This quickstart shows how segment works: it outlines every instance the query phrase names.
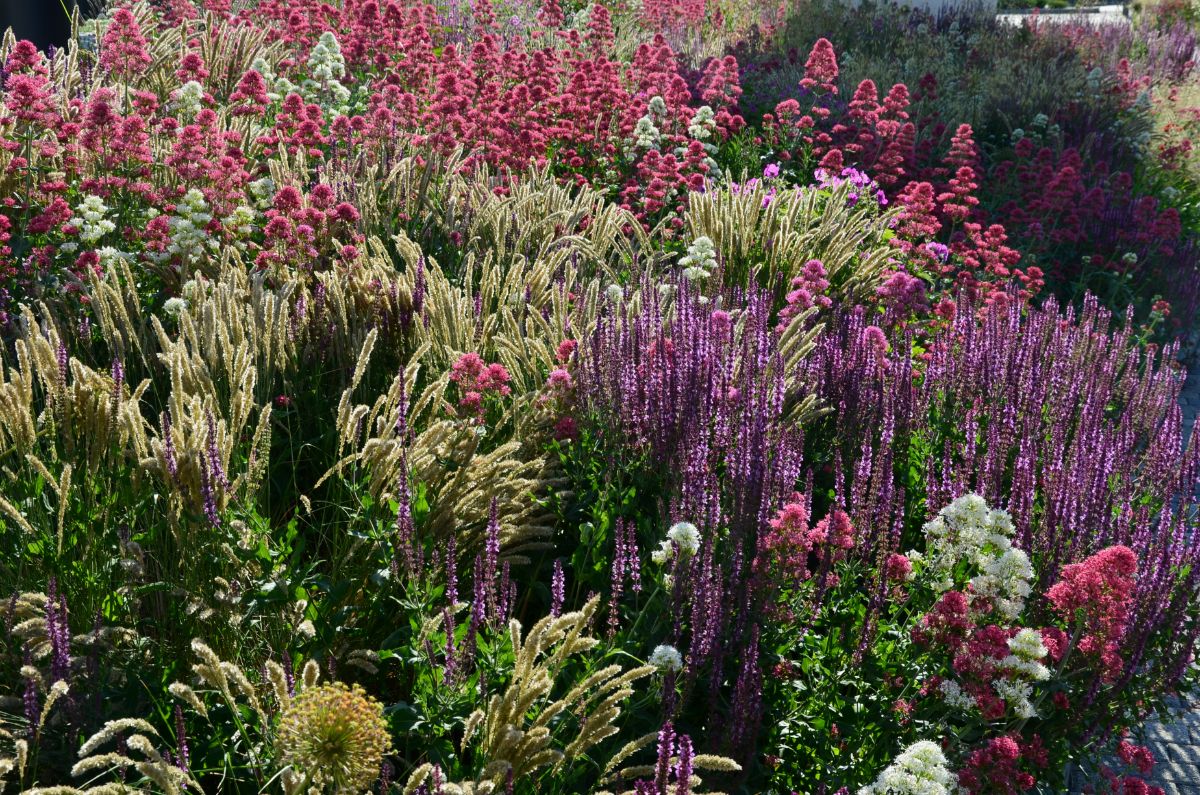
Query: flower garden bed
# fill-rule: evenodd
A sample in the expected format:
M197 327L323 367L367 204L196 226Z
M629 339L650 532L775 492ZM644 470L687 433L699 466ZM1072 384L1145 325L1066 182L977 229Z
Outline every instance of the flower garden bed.
M744 3L559 4L170 0L115 5L53 55L8 37L0 49L0 580L0 784L21 792L766 793L1010 793L1064 790L1072 766L1099 792L1151 792L1155 758L1137 728L1195 690L1200 615L1199 448L1180 409L1183 340L1200 308L1196 35L1184 17L1152 15L1121 31L1066 25L1007 28L990 17L810 3L799 10Z

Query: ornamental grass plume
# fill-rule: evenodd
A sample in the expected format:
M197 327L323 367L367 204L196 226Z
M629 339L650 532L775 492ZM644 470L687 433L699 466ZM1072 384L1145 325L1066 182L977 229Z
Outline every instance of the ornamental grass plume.
M281 714L274 742L281 763L289 765L301 779L294 791L306 792L313 788L321 792L345 793L362 792L378 778L384 756L390 750L391 740L380 703L365 694L360 686L348 687L340 681L303 690L294 697Z

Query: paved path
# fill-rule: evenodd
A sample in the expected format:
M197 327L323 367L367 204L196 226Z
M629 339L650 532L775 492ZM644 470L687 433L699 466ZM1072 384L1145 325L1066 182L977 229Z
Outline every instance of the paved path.
M1082 23L1098 25L1103 24L1129 24L1128 18L1124 16L1125 6L1118 4L1114 5L1103 5L1092 7L1094 10L1072 12L1039 13L1038 18L1043 23L1064 23L1077 24ZM1020 26L1032 15L1028 13L997 13L997 19L1001 22L1015 26Z
M1144 739L1157 760L1151 783L1163 788L1167 795L1200 795L1200 703L1192 703L1186 712L1181 709L1186 705L1176 701L1176 706L1183 712L1182 717L1175 723L1152 722L1144 727ZM1191 361L1188 380L1180 397L1185 429L1192 428L1200 415L1200 356ZM1070 793L1080 793L1088 782L1077 772L1070 781Z

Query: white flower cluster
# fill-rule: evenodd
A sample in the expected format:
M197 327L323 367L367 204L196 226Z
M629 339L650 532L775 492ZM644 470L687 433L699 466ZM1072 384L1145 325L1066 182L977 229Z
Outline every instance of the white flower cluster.
M981 573L972 578L970 582L975 593L993 600L999 613L1010 621L1016 619L1024 609L1026 600L1031 593L1033 573L1032 567L1026 552L1010 545L999 554L987 557L981 566Z
M265 210L271 208L276 190L276 184L272 178L268 176L264 177L249 183L248 186L250 193L254 198L254 202L256 207L261 210Z
M165 301L163 307L163 312L170 317L177 320L187 309L188 304L184 298L176 297L172 297Z
M635 150L645 150L656 149L660 146L662 135L659 126L667 117L667 107L661 96L655 96L649 101L647 113L637 121L633 133Z
M677 672L683 669L683 662L681 654L674 646L668 645L658 645L653 651L648 661L650 665L652 665L663 671Z
M967 494L955 500L924 526L928 550L923 554L910 552L909 557L922 563L925 569L937 575L934 588L944 591L954 587L953 572L960 563L967 562L978 572L970 581L973 592L983 598L991 599L1000 613L1010 621L1019 616L1031 591L1032 567L1026 553L1012 545L1011 539L1014 529L1010 515L1002 510L989 508L985 500L977 494Z
M1030 699L1032 692L1032 686L1029 682L1018 679L997 679L992 681L992 686L996 691L1007 703L1017 717L1023 719L1028 719L1036 716L1036 711Z
M351 94L348 88L340 82L346 73L345 61L338 40L332 32L326 31L320 37L310 54L307 64L309 77L302 82L304 98L313 100L326 107L343 113L347 110Z
M80 240L87 244L94 244L107 234L115 231L116 227L115 223L105 217L109 209L100 197L88 194L76 208L77 215L68 222L79 230Z
M946 704L951 707L965 711L969 711L976 706L976 702L975 698L964 691L956 681L947 679L942 681L939 685L939 689Z
M255 231L258 214L253 208L245 205L238 205L232 213L223 220L224 229L234 241L233 245L239 250L244 251L247 247L246 239L250 237Z
M677 522L669 528L666 539L661 542L660 548L651 553L652 560L656 563L662 564L667 562L673 555L674 549L678 548L683 557L694 555L699 551L701 540L699 529L693 524L689 522Z
M689 124L688 133L693 139L704 142L712 138L716 130L715 114L709 106L705 105L697 109ZM715 145L707 144L706 151L711 145L715 149Z
M633 131L634 137L634 148L648 150L657 149L660 143L661 133L655 125L653 119L648 115L640 118L637 122Z
M1037 713L1030 699L1032 692L1032 682L1050 679L1050 671L1041 661L1047 656L1048 652L1038 631L1028 628L1021 628L1007 643L1011 653L1000 662L1002 668L1015 674L1015 678L993 680L992 685L998 694L1005 699L1018 717L1026 719L1034 717Z
M713 242L708 236L700 236L688 248L686 255L680 259L680 264L685 267L683 275L689 282L707 280L711 275L711 271L717 267L716 250Z
M205 92L203 87L198 81L192 80L186 83L175 92L175 108L181 117L188 119L194 118L203 107L203 101Z
M251 64L251 69L261 74L267 87L267 98L273 102L278 102L291 93L299 93L299 87L283 76L277 76L269 63L263 57L256 57Z
M119 250L111 246L105 246L96 250L100 266L106 273L112 265L119 261L130 263L134 262L134 258L131 254Z
M170 234L170 241L166 248L167 257L179 257L186 263L191 264L197 262L208 250L215 252L219 249L219 243L208 235L206 228L212 219L210 208L200 189L191 188L177 204L175 214L168 219Z
M690 137L701 143L706 153L705 161L708 166L710 176L719 173L719 166L712 156L719 150L714 140L717 130L715 115L711 107L705 105L697 109L689 124L688 131ZM675 153L682 158L686 150L681 146Z
M948 795L957 789L956 778L948 768L945 755L937 744L929 741L919 741L906 748L877 778L875 783L859 789L858 795Z

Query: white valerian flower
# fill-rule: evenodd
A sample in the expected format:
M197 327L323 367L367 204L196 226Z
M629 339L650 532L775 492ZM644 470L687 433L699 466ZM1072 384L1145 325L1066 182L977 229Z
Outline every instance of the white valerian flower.
M992 599L998 611L1008 620L1014 620L1023 612L1026 600L1032 591L1033 570L1027 554L1018 548L1008 546L1000 555L988 557L980 563L981 573L970 580L973 592L982 597Z
M77 215L68 222L79 230L80 238L84 243L94 244L107 234L115 231L116 227L115 223L104 216L109 210L100 197L88 194L76 208Z
M259 215L253 208L245 205L238 205L231 214L224 219L223 226L225 231L234 241L234 246L240 250L245 250L247 246L245 239L251 236L256 229L256 221Z
M682 274L685 279L690 282L707 280L710 276L710 273L703 268L694 266L685 269Z
M638 120L633 131L635 149L657 149L661 141L661 134L650 115L645 115Z
M712 240L706 236L699 236L689 246L686 255L680 259L680 264L684 266L695 266L707 269L715 268L717 263L715 246Z
M660 96L656 94L648 103L648 111L656 118L661 119L665 119L668 110L664 99Z
M671 526L667 533L668 539L676 544L685 555L694 555L699 551L701 539L699 529L691 522L681 521Z
M624 294L623 290L620 285L614 284L610 284L605 291L606 296L612 303L619 303L623 300Z
M207 252L217 250L217 241L210 239L206 229L212 218L208 203L199 189L191 188L177 204L175 214L169 218L170 241L166 248L166 253L170 256L178 257L186 263L194 263L200 260Z
M948 768L947 760L939 745L929 741L919 741L909 746L879 775L874 783L860 789L857 795L949 795L957 789L954 775Z
M121 251L111 246L105 246L96 250L100 265L107 271L108 268L120 261L130 262L134 259L129 253Z
M716 129L715 115L710 106L705 105L697 109L689 124L688 130L689 136L698 141L705 142L714 136Z
M350 91L340 82L346 73L345 61L338 40L332 32L326 31L321 36L311 52L307 63L309 78L303 81L302 92L305 98L341 112L345 111L350 98Z
M251 69L258 72L263 78L268 88L267 97L273 102L278 102L290 93L295 93L299 91L299 87L283 76L277 76L269 63L261 56L255 58L251 64Z
M950 680L943 680L939 685L939 689L946 704L954 708L966 711L973 709L976 705L974 697L966 693L956 681Z
M652 561L657 564L664 564L672 557L674 549L670 541L665 540L660 543L659 548L652 551L651 556Z
M203 101L205 92L203 86L198 81L192 80L182 85L175 93L175 107L181 117L192 119L203 107Z
M1044 681L1050 678L1050 670L1041 662L1048 654L1040 632L1029 628L1021 628L1007 643L1011 653L1001 661L1001 667L1031 681Z
M276 191L276 184L271 177L266 176L249 183L248 187L259 209L267 209L271 207L273 202L273 198Z
M173 318L177 319L187 310L187 303L185 299L178 297L173 297L168 299L164 302L163 309L165 314Z
M1011 517L1007 512L989 508L983 498L972 493L958 498L942 509L936 517L925 525L926 552L921 561L933 577L933 588L943 591L954 587L953 572L960 563L969 562L978 573L970 581L975 594L992 601L998 611L1010 620L1019 615L1031 590L1032 570L1027 554L1012 546L1011 538L1015 531Z
M1028 719L1036 716L1036 712L1030 699L1032 692L1032 685L1027 681L1016 679L997 679L992 681L992 687L1006 702L1016 716L1023 719Z
M681 654L674 646L668 645L658 645L653 651L648 662L663 671L677 672L683 669L683 662Z

